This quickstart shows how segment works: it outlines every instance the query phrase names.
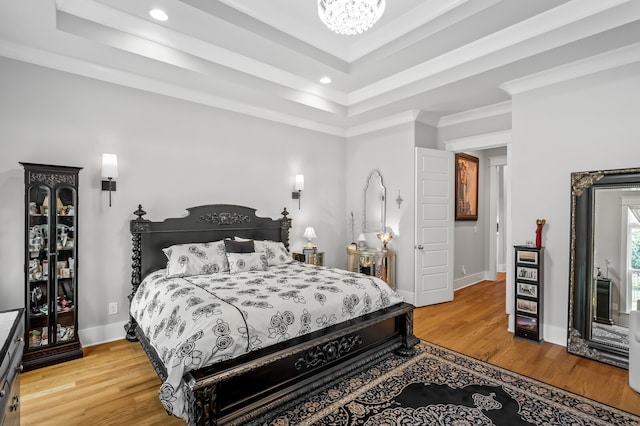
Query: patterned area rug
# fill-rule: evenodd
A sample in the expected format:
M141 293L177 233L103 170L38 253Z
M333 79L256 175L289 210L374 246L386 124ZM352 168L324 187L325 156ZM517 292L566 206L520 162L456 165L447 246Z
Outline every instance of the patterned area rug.
M592 339L608 345L628 351L629 347L629 330L628 328L615 325L611 325L596 323L594 321L592 331Z
M294 425L453 425L457 426L502 425L640 425L640 417L628 413L509 371L426 342L421 342L417 347L417 355L409 359L393 356L377 363L374 367L359 373L313 395L304 401L291 407L263 425L279 426Z

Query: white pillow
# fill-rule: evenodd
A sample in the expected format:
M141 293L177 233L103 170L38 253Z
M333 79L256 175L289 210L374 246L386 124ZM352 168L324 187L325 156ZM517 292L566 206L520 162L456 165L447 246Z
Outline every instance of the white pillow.
M266 255L268 266L275 266L293 262L289 252L286 248L283 242L279 242L270 240L254 240L255 251L264 253ZM239 237L235 237L236 240L241 241L248 241L249 239Z
M205 243L192 243L175 245L162 249L167 257L167 278L178 277L187 277L195 275L212 274L228 272L229 268L225 251L224 240Z
M251 271L262 271L267 270L268 267L266 258L264 253L256 252L250 253L227 253L228 262L230 270L230 273L235 273Z

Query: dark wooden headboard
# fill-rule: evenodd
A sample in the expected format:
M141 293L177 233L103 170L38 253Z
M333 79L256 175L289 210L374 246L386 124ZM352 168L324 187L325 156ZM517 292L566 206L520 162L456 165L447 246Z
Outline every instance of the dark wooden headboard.
M183 244L193 242L211 242L237 236L250 239L281 241L289 248L289 231L291 224L286 207L282 212L282 217L278 219L266 218L256 216L256 209L242 206L225 204L213 204L187 208L188 215L180 218L170 218L160 222L155 222L142 218L147 214L140 205L134 214L138 217L130 221L130 231L132 235L132 292L128 298L131 300L143 278L151 272L166 267L167 259L162 249L175 244ZM136 340L134 331L135 325L131 317L127 327L127 340Z

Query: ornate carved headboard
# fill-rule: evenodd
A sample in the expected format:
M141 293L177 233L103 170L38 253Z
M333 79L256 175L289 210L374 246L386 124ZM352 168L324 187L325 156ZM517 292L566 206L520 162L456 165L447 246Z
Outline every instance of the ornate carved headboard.
M236 205L214 204L188 208L188 215L180 218L170 218L160 222L154 222L143 218L146 213L140 204L134 214L138 217L130 221L130 231L132 235L132 292L128 298L131 299L145 276L151 272L165 267L167 260L162 249L175 244L183 244L193 242L212 242L236 236L260 240L282 241L288 249L289 243L289 231L291 224L286 207L282 212L282 217L278 219L265 218L256 216L256 209ZM136 340L132 329L135 325L130 317L127 339Z

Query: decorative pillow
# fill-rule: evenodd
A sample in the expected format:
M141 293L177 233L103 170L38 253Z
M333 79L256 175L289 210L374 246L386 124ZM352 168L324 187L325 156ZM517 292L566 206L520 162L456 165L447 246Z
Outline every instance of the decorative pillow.
M267 260L264 253L256 252L250 253L227 253L228 263L229 263L230 273L235 273L251 271L263 271L267 269Z
M254 245L254 240L237 240L225 239L224 242L225 249L227 253L252 253L256 251Z
M267 260L268 266L276 266L281 264L285 264L293 262L293 260L289 252L285 247L284 243L280 242L273 241L267 240L262 241L254 241L256 251L265 253Z
M264 252L269 266L275 266L293 262L289 252L286 248L283 242L279 242L270 240L254 240L255 252ZM239 237L235 237L235 241L250 241L250 240Z
M220 273L229 271L224 242L220 241L205 243L191 243L171 246L162 250L168 258L167 267L167 278L180 277L187 277L195 275L210 274Z

